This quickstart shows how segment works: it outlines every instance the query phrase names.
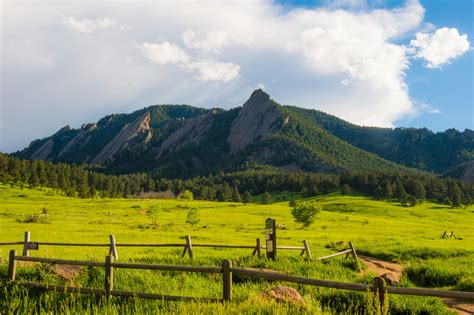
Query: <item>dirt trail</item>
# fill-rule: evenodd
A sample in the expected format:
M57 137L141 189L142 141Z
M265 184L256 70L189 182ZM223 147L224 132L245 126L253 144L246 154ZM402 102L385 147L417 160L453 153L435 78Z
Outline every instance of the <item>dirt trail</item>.
M399 282L402 276L403 268L401 265L368 256L358 255L361 261L367 266L367 270L363 272L371 272L379 276L383 276L384 280L391 279L394 281ZM474 314L474 304L466 301L457 300L453 299L441 299L448 307L452 311L458 314L463 315L470 315Z

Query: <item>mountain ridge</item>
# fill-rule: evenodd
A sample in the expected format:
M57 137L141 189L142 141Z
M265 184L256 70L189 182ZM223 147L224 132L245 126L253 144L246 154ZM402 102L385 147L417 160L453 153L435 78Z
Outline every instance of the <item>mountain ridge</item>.
M422 129L396 129L363 127L352 124L336 117L319 111L281 105L273 100L262 90L256 90L242 106L227 110L217 108L206 109L183 105L154 105L126 114L115 114L106 116L95 123L84 124L80 129L73 129L68 126L62 128L52 136L34 141L27 148L12 155L28 159L38 159L57 162L98 165L106 172L118 174L142 171L151 172L158 176L185 177L205 175L223 170L239 169L244 165L267 165L294 171L341 173L348 171L375 171L414 168L425 171L448 174L453 169L464 163L474 160L474 138L470 129L461 134L457 131L447 131L451 137L432 137L429 131ZM424 145L432 138L439 142L446 138L446 147L452 146L454 150L443 155L444 161L438 164L427 151L431 146ZM401 138L410 132L414 134L413 139L419 134L425 135L424 139L414 143L414 157L403 151L411 146L403 144ZM463 178L462 169L473 169L465 167L455 172L459 178ZM459 156L455 162L446 162L453 156Z

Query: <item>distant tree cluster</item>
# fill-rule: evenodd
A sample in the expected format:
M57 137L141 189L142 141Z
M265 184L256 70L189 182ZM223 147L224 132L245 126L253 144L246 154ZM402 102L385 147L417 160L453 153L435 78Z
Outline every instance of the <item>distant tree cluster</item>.
M443 179L421 172L367 172L332 174L293 172L272 168L253 169L227 173L221 172L214 175L184 179L153 178L150 174L140 173L128 175L107 175L93 171L86 167L62 163L56 164L39 160L30 161L17 159L0 153L0 182L6 184L12 183L20 186L37 187L48 187L62 191L66 196L85 198L98 197L125 197L146 195L175 196L187 200L197 199L227 202L252 202L252 196L262 195L262 203L272 204L272 193L285 191L299 193L306 197L315 196L337 191L344 195L353 194L360 194L383 200L397 201L406 206L413 206L428 199L440 203L457 207L471 205L474 199L474 185L457 180Z

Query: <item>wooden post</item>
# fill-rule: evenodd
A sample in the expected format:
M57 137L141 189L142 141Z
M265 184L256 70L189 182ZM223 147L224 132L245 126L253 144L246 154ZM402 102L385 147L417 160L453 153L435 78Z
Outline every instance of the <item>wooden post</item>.
M361 269L359 263L358 258L354 244L351 242L349 242L349 246L351 250L351 253L355 260L356 260L357 266L357 270L360 271Z
M385 287L385 283L384 279L380 277L376 277L375 279L374 277L374 294L378 294L380 305L381 310L385 302L385 295L386 291Z
M257 255L260 259L262 253L261 248L262 250L261 242L260 238L258 238L256 239L257 249Z
M232 299L232 273L230 270L232 267L232 261L228 260L224 260L222 264L223 285L223 301L231 301Z
M23 252L23 256L29 256L28 244L30 240L30 232L28 231L27 230L24 234L24 243Z
M351 253L355 260L358 261L358 257L354 246L352 242L349 242L350 250L351 248Z
M16 250L11 250L9 254L9 264L8 273L8 277L10 281L14 281L16 277L16 263L15 258L16 254Z
M191 259L193 258L193 251L192 246L191 239L190 235L186 235L186 247L184 252L183 253L183 257L187 248L188 251L188 254Z
M113 289L113 280L114 274L113 276L114 271L112 265L111 267L111 263L114 261L114 257L110 255L108 255L107 257L106 255L105 270L105 293L107 298L109 298Z
M110 243L110 248L109 255L112 255L117 262L118 260L118 254L115 239L114 235L110 235L109 237Z
M307 259L309 260L313 259L312 258L308 242L306 241L308 240L304 240L303 242L305 250L304 248L304 250L306 253Z

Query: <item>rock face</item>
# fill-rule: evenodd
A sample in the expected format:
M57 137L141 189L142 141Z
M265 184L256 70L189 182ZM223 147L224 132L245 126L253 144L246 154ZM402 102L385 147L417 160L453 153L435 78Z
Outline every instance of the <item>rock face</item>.
M92 123L88 124L84 124L81 126L81 130L77 133L77 135L70 140L59 153L57 157L61 157L70 152L71 149L75 146L79 144L83 146L87 143L89 139L90 133L91 132L97 128L97 124L95 123Z
M279 303L284 302L282 303L287 303L302 307L302 308L306 308L306 304L302 297L296 289L289 287L281 286L277 286L261 293L261 297L266 299L273 300Z
M150 117L150 113L146 112L131 123L124 126L123 128L100 152L91 162L90 164L100 164L110 159L121 149L129 144L133 140L140 137L144 143L146 143L151 140Z
M228 136L227 141L230 146L230 153L233 154L241 150L254 139L265 135L269 133L280 115L280 112L277 106L270 98L268 94L259 89L253 92L251 96L243 106L238 115L232 123L229 136Z
M161 157L166 151L179 149L178 148L188 144L198 144L202 139L212 124L215 113L216 112L212 111L207 114L201 117L196 118L188 121L183 127L179 129L168 137L162 144L159 149L157 157Z
M53 139L51 137L50 139L46 141L43 145L34 152L31 157L32 160L48 160L48 158L52 152L54 145Z

